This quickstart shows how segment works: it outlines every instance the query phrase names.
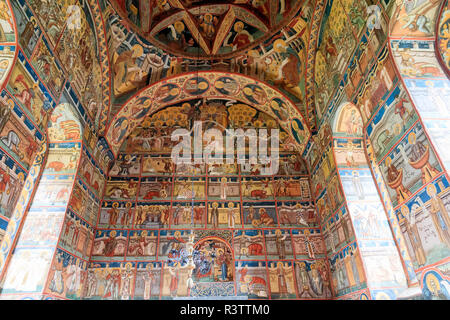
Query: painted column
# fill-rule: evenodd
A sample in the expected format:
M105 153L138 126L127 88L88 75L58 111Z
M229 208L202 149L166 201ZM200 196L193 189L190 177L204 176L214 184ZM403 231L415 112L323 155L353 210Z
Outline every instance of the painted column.
M398 295L408 287L404 268L382 203L366 157L363 136L363 122L357 107L348 102L339 108L335 116L334 125L334 138L333 142L339 176L341 181L356 236L361 252L362 259L367 272L369 288L373 299L396 299Z
M411 99L412 105L419 117L419 123L414 129L407 133L408 143L414 146L411 150L417 155L413 161L409 160L409 166L421 172L420 188L412 187L411 193L401 207L396 210L403 232L407 235L410 250L415 259L416 272L420 280L425 298L432 299L446 296L449 300L450 294L443 289L449 286L448 266L450 262L450 247L448 230L450 229L450 196L448 171L450 167L450 152L448 146L448 137L450 133L450 87L448 63L448 1L417 1L413 3L405 2L400 4L393 13L389 41L390 50L403 83ZM434 160L436 165L430 165Z
M334 297L338 299L370 299L371 294L368 288L366 273L362 261L361 249L357 241L348 208L339 178L333 148L330 126L326 122L320 129L317 135L313 137L313 142L305 155L310 165L312 192L316 202L317 210L331 270L331 277L330 281L333 289Z
M61 104L53 111L48 130L49 142L48 155L43 173L39 180L36 192L33 198L30 209L26 208L26 219L15 246L11 248L13 253L9 262L5 267L0 298L5 299L21 299L26 298L41 299L44 287L50 268L52 257L55 253L57 242L66 212L81 154L81 131L79 123L67 104ZM23 215L26 197L34 190L33 184L37 182L35 175L30 174L29 181L23 191L23 200L16 208L17 216ZM38 156L35 163L37 172L37 165L42 163L42 156ZM7 254L6 246L9 242L5 241L3 245ZM12 231L14 224L10 223ZM59 278L62 280L62 273Z

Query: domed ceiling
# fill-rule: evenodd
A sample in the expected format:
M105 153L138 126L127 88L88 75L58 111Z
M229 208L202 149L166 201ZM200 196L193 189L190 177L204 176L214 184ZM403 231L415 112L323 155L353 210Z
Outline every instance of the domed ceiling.
M297 13L304 2L303 0L287 0L279 1L257 0L214 1L162 0L110 0L112 4L131 29L155 45L171 53L192 58L227 58L237 55L255 47L277 33L283 27L289 24Z

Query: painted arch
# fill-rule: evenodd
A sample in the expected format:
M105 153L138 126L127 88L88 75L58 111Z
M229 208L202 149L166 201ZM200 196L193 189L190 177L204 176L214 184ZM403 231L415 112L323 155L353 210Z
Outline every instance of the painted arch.
M271 86L243 75L219 72L201 72L180 75L149 86L138 93L125 104L115 117L107 131L106 137L115 156L128 135L140 124L144 121L145 117L165 107L194 98L231 98L246 104L266 113L277 120L282 128L288 132L292 138L297 151L301 152L305 150L307 142L311 135L309 128L303 116L289 98Z
M78 117L69 103L62 103L53 110L48 126L47 134L40 146L20 196L7 229L5 237L0 250L0 273L5 279L3 286L2 294L8 293L8 286L12 288L16 285L10 281L15 278L9 271L9 267L22 263L22 267L14 272L22 272L25 280L25 274L30 272L26 265L35 269L35 265L29 265L26 260L35 253L23 248L44 243L48 247L39 252L41 258L45 257L46 261L51 258L52 251L48 248L52 246L59 240L55 236L48 238L43 231L56 233L60 229L64 219L65 210L73 187L73 182L78 168L81 151L82 127ZM45 265L43 265L38 279L24 283L23 291L29 291L29 284L37 284L33 291L39 291L39 287L45 279ZM34 230L35 239L27 239L29 234L20 232L24 230ZM48 228L42 221L52 221L52 228Z
M346 207L353 225L356 239L358 243L370 290L374 299L385 299L387 295L394 297L415 280L414 273L410 274L410 256L398 249L405 242L395 230L396 224L388 220L393 214L383 202L378 191L373 172L367 157L368 151L367 142L364 138L364 126L361 111L352 103L344 103L337 109L333 122L333 146L337 167L337 172L346 202ZM382 276L376 272L379 268L387 270Z

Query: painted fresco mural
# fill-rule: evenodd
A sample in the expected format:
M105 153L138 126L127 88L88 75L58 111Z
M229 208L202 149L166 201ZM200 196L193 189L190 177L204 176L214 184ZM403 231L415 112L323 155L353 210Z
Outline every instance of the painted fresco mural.
M113 82L114 82L112 116L116 113L131 94L142 88L165 78L185 72L194 72L204 70L219 70L244 74L276 86L300 107L304 109L303 101L305 96L305 82L302 76L306 69L306 48L308 41L309 26L314 6L313 1L287 1L258 3L254 2L242 3L231 3L202 4L191 9L185 9L193 5L178 1L167 3L168 11L153 10L147 1L126 5L104 0L100 2L106 24ZM130 29L136 30L136 21L125 18L129 12L133 17L137 11L143 12L143 20L151 20L151 15L161 16L170 15L165 19L152 21L159 26L150 32L131 33ZM266 15L257 10L246 11L252 6L260 7ZM276 30L281 31L275 36L267 37ZM206 39L206 33L217 40ZM264 41L258 47L255 41ZM247 44L249 39L253 40L252 45ZM297 17L288 18L297 12ZM179 52L175 55L167 52ZM126 76L124 70L130 70ZM299 72L289 72L295 69ZM204 50L209 51L207 56ZM284 12L275 14L280 10ZM126 26L122 23L128 21Z
M346 71L340 75L339 85L324 112L319 107L315 108L324 118L322 127L326 127L332 113L346 101L353 100L362 115L363 123L354 123L352 115L342 121L347 124L347 133L351 134L367 132L369 139L365 145L371 144L371 154L378 160L371 162L373 170L377 171L379 166L381 170L376 176L379 182L380 174L384 178L378 184L382 196L386 197L388 192L390 200L383 199L395 237L396 244L401 247L402 260L410 282L418 283L412 269L421 270L411 254L406 249L409 240L403 230L403 236L399 236L399 220L393 221L394 213L402 204L412 199L428 184L442 176L446 177L445 150L436 154L435 147L439 150L446 148L437 144L438 134L445 136L446 108L440 97L445 97L446 79L435 58L433 41L414 41L404 38L410 35L409 28L418 34L425 33L429 36L433 34L433 19L437 2L430 3L426 1L402 5L398 8L393 4L380 3L379 8L383 7L389 15L396 15L403 10L409 11L392 26L392 40L388 44L386 34L388 24L382 18L378 26L368 23L366 32L360 34L359 43ZM342 163L341 167L354 166L360 170L362 155L355 151L357 145L350 144L346 141L336 140L337 145L348 150L340 156ZM320 144L313 136L312 145L306 155L312 167L321 152ZM445 248L441 256L433 261L445 264L447 255ZM382 298L393 298L392 294L377 293ZM399 40L395 39L397 30L404 30ZM405 161L406 166L396 166L396 161ZM349 171L348 176L353 178L354 172ZM389 55L392 48L393 60ZM400 74L395 73L398 65ZM387 208L392 200L393 207ZM389 179L389 166L392 175ZM383 190L382 183L388 187ZM418 148L423 151L414 153ZM319 130L318 137L323 137ZM415 95L410 91L415 89ZM427 27L431 32L426 32ZM320 72L320 68L315 71Z
M2 95L2 105L3 113L2 124L0 127L0 149L2 153L3 163L1 168L2 184L1 190L2 196L0 201L1 205L0 214L8 219L10 218L25 180L39 148L44 139L42 132L30 119L14 101L5 90Z
M349 91L356 87L367 67L381 43L386 40L387 23L381 12L381 7L372 1L344 1L341 5L341 1L329 1L324 9L324 16L321 22L322 24L318 37L317 52L315 58L315 85L314 89L316 112L320 120L327 111L332 96L335 100L341 90L342 82L342 73L347 73L343 81L348 81Z
M8 80L9 73L13 66L16 55L17 49L17 30L16 25L14 21L14 17L9 1L5 0L0 2L0 13L1 11L0 20L0 88L3 88L4 83Z
M449 71L450 67L449 36L448 32L449 28L449 4L447 0L442 6L440 15L438 27L438 31L436 35L437 39L437 47L444 66L445 66L445 70Z
M99 202L104 183L104 171L108 169L112 156L106 142L97 139L95 131L98 127L98 117L94 118L92 111L93 104L84 99L79 99L73 85L69 82L60 62L53 53L55 48L51 38L41 37L41 27L27 4L21 1L13 2L19 30L23 36L20 44L25 49L19 52L17 64L11 75L9 83L2 95L2 113L5 117L2 123L2 147L11 155L9 159L17 161L22 169L22 175L8 159L8 154L3 158L10 168L10 172L16 171L17 176L13 175L4 180L7 189L9 183L16 181L15 187L20 188L26 178L28 169L33 170L33 180L39 172L39 167L30 166L40 145L45 142L43 131L48 122L58 124L49 126L45 133L54 143L50 145L63 147L59 151L48 156L46 173L39 179L43 181L48 174L50 187L41 196L56 198L51 204L52 209L36 207L35 202L29 211L27 222L23 227L25 234L18 243L22 246L29 246L35 239L29 237L31 232L36 231L43 246L54 247L58 241L59 231L64 220L65 209L57 209L59 203L61 207L71 201L71 190L73 181L77 181L77 186L83 186L81 194L85 192L91 197L82 198L85 202L78 214L69 207L63 229L66 233L59 246L86 260L90 254L89 244L93 237L93 226L96 219L95 207L86 204L90 200ZM61 107L67 104L78 111L85 129L82 136L80 129L67 118L67 111L53 111L58 99ZM82 139L87 144L83 148L83 172L79 172L79 178L74 178L79 162L75 156L81 147ZM40 215L43 209L48 218L39 231L34 230L41 220L32 216ZM12 230L8 234L10 241L2 247L7 257L15 235ZM41 282L33 295L29 292L24 294L39 297L46 284ZM13 200L3 197L4 202L10 206L9 216L14 206ZM16 297L23 297L22 293L5 290L4 295L10 294ZM10 227L14 230L20 226L21 216L13 216L18 221ZM52 257L46 255L47 266L39 272L46 272ZM68 140L80 141L73 145L62 143ZM11 263L18 263L22 258L14 256ZM12 193L4 191L18 198L20 189ZM19 210L28 210L26 201ZM61 183L68 178L66 187ZM58 154L67 149L66 155ZM34 192L30 184L30 189L26 192ZM42 274L43 282L47 276Z
M64 82L63 76L67 76L70 80L72 87L77 93L90 116L94 121L96 129L104 130L109 104L109 99L105 99L105 89L108 95L109 78L104 77L104 69L102 60L105 56L106 47L100 48L97 35L102 32L100 23L93 18L92 11L98 9L94 2L85 1L81 2L75 1L57 2L48 4L41 1L30 1L30 8L24 9L33 12L33 19L38 20L46 32L47 37L38 45L37 52L33 53L36 68L44 82L48 79L53 83L48 84L49 88L55 87L56 93L54 97L58 97ZM58 62L48 58L58 56ZM102 108L106 109L103 113Z
M362 259L366 272L368 285L375 300L381 298L383 294L395 299L397 295L407 288L407 283L399 253L390 228L383 205L377 191L364 151L364 144L362 132L363 122L360 112L352 103L346 103L338 110L335 116L333 145L340 179L346 199Z
M23 225L22 232L18 238L14 253L11 258L10 266L20 265L20 269L13 272L6 272L2 289L3 297L9 294L42 292L54 249L59 237L58 233L63 223L68 200L76 172L81 150L81 131L80 124L69 105L61 104L56 107L49 123L49 150L45 166L35 193L32 204L27 213L27 217ZM39 268L29 263L29 259L35 255L39 264Z
M281 169L268 177L261 175L263 167L234 164L190 165L173 163L170 155L175 144L170 138L173 131L182 128L191 129L195 121L202 120L207 129L216 128L223 132L228 128L280 128L275 119L249 105L222 99L193 99L172 105L146 117L125 140L107 182L94 241L89 271L92 276L90 299L175 299L181 297L208 297L243 296L258 299L330 298L332 293L325 246L318 225L305 162L293 150L290 135L283 129L280 134ZM131 282L134 291L125 284L123 278Z
M9 77L9 81L1 95L2 97L0 147L2 151L4 163L2 167L2 197L1 214L2 228L6 228L25 180L41 144L44 143L48 121L56 121L65 114L51 113L58 103L69 103L79 111L84 118L84 123L90 128L85 131L91 153L98 151L93 132L99 127L99 114L95 114L93 107L100 111L102 93L86 93L84 87L95 87L83 82L78 84L76 79L65 72L66 66L59 56L61 46L57 46L63 27L61 17L50 16L72 10L74 25L66 26L65 32L75 32L80 27L84 36L96 34L89 9L85 6L82 11L76 11L82 6L65 7L58 11L34 3L29 7L25 1L11 1L12 9L17 27L20 49L10 50L17 53L17 61ZM65 167L59 159L49 159L55 174L65 174L76 166L70 164L73 168ZM100 48L85 44L85 48L80 47L83 51L86 59L95 58ZM63 141L67 138L62 135L54 136L55 132L49 128L50 139ZM73 139L75 134L70 127L64 127L64 134ZM107 153L103 169L107 169L111 154ZM58 22L47 32L46 27L48 21ZM95 78L98 73L93 67L93 81L101 82L101 78ZM3 18L6 22L13 15L5 13ZM13 38L7 33L8 42L14 42ZM3 30L9 30L2 21ZM83 79L91 78L86 74ZM90 68L90 63L83 66ZM78 95L81 91L86 94ZM95 180L92 185L96 187Z
M364 269L361 258L361 254L355 241L356 239L355 233L349 213L341 184L339 178L332 143L332 135L331 128L327 125L319 131L314 144L315 148L311 147L306 154L311 170L311 179L313 196L315 197L318 216L326 248L328 261L330 266L330 278L326 280L329 281L333 288L335 297L343 299L347 299L349 295L362 291L359 295L363 294L370 296ZM322 150L317 152L313 150Z
M200 4L192 1L170 1L153 3L145 0L126 3L119 1L111 1L122 17L126 17L130 23L130 27L146 39L167 51L187 56L191 55L195 57L228 56L255 46L272 35L294 17L303 1L296 0L253 2L231 1L227 3Z
M422 120L421 125L429 141L430 157L427 165L433 161L433 147L438 150L437 165L432 171L435 173L426 178L422 177L421 188L410 195L403 204L395 209L402 231L407 239L408 248L411 256L415 257L414 265L422 279L430 268L430 273L435 270L430 265L436 265L441 269L448 259L448 244L445 239L444 231L447 225L448 215L445 205L448 175L448 155L445 138L448 134L447 126L449 121L446 97L448 85L447 70L442 42L445 37L443 30L447 1L420 1L413 4L403 4L396 8L402 18L392 25L390 48L400 74L414 105ZM443 288L447 283L445 269L440 277L441 280L432 281L428 284L422 280L421 285L426 299L436 298L436 287L440 281L444 281ZM440 223L436 225L433 212L439 215ZM439 165L445 173L440 175ZM434 293L430 291L431 286ZM439 51L441 56L437 55Z
M435 55L436 42L425 39L412 40L406 39L402 40L391 40L391 46L396 62L405 84L422 119L431 140L438 149L443 151L440 154L441 161L447 169L450 161L448 151L444 147L446 143L445 138L449 131L447 127L449 116L449 106L446 98L448 94L447 89L450 84Z
M448 1L400 1L314 0L258 1L221 3L188 1L69 1L49 3L41 1L0 1L0 197L1 272L4 276L1 298L29 299L166 299L218 297L261 299L404 299L404 287L422 289L413 296L431 300L449 298L449 185L447 172L450 162L446 139L448 135ZM177 128L192 130L194 120L202 120L207 128L280 128L280 170L274 175L262 176L262 167L255 165L175 165L170 158L172 132ZM31 259L40 265L32 270L26 263ZM350 106L347 111L335 114L342 105Z
M302 115L296 106L279 92L268 85L256 82L250 78L232 74L213 72L201 72L196 75L192 74L182 75L146 88L126 103L115 117L108 130L106 137L111 144L114 154L118 154L119 149L125 138L132 134L133 130L143 122L146 116L168 105L197 96L201 96L205 99L219 98L228 99L236 99L246 105L254 107L266 113L276 119L289 136L295 149L302 152L310 135L309 129ZM227 88L222 87L228 82ZM151 99L154 95L157 99Z

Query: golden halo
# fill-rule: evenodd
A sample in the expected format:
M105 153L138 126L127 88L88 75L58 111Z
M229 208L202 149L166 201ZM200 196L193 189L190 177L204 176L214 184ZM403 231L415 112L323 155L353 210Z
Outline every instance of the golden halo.
M125 119L121 124L120 128L123 130L124 129L128 126L128 121Z
M216 209L217 207L218 209L219 204L216 202L215 201L212 205L212 207Z
M244 23L240 21L236 22L234 26L234 30L235 32L239 32L243 30L244 28Z
M405 216L409 215L410 211L408 207L405 205L404 204L401 208L401 212L404 217L407 217Z
M389 167L391 165L392 161L392 160L389 156L388 159L387 157L385 161L386 167Z
M179 88L172 88L169 93L171 96L176 96L178 95L180 91Z
M286 46L286 42L284 40L280 39L279 39L275 41L273 45L274 51L279 53L283 51L285 51Z
M118 202L114 202L112 206L114 208L118 208L119 204Z
M174 27L177 32L180 33L183 31L184 31L185 27L184 23L180 21L178 21L174 23Z
M274 100L272 100L271 103L272 108L273 108L278 110L279 108L279 104Z
M110 236L115 237L117 234L115 230L114 230L110 232Z
M22 172L21 171L18 175L18 180L22 183L24 180L24 173Z
M276 235L280 236L281 234L281 230L279 229L278 228L275 232Z
M440 284L438 278L433 274L429 273L426 277L426 281L425 281L429 290L431 291L433 290L432 287L431 283L432 281L434 282L436 287L435 287L434 291L435 289L438 293L440 290Z
M235 203L232 202L228 203L228 208L234 208L234 204Z
M9 60L5 59L4 59L0 61L0 66L4 68L6 68L9 64Z
M209 85L205 82L203 81L199 83L198 88L202 90L206 89L208 86Z
M256 58L260 55L259 54L257 50L249 50L247 53L248 56Z
M429 185L428 185L426 189L429 196L433 197L433 196L437 194L437 190L435 186L436 185L431 184Z
M416 143L416 134L413 132L411 132L408 137L408 141L410 145L412 145Z
M135 58L141 57L144 53L144 50L142 46L138 44L137 44L132 47L132 53L133 51L132 57Z
M251 88L247 87L243 89L244 94L249 95L247 96L252 96L253 94L253 92Z
M221 81L217 81L215 85L215 87L219 89L223 89L224 87L224 83Z

